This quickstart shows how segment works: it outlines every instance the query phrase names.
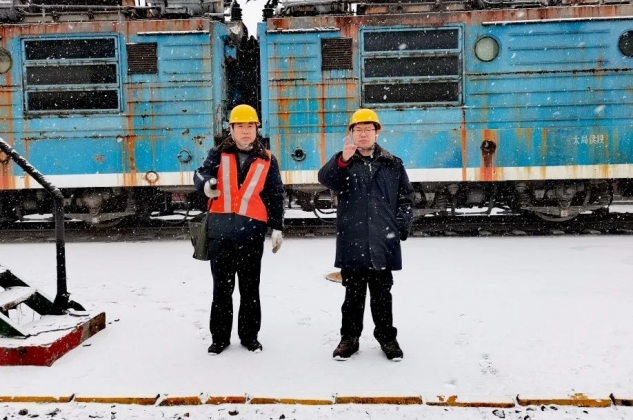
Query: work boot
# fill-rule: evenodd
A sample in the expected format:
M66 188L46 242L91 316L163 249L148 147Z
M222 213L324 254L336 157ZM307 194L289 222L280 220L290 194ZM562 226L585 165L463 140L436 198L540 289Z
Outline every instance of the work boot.
M241 344L248 350L252 352L258 353L262 351L263 347L261 343L256 339L249 339L245 340L241 340Z
M351 338L342 338L342 339L333 353L333 358L341 361L349 359L354 353L358 352L359 348L359 337L353 337Z
M229 345L229 343L215 342L211 344L211 345L208 349L208 353L211 355L217 355L223 352Z
M401 361L403 358L403 352L400 347L396 339L392 341L384 342L385 343L380 343L381 347L387 358L392 361Z

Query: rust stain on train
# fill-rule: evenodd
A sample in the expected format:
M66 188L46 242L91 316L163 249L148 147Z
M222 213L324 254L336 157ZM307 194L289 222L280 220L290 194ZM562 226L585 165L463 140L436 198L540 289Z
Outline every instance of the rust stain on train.
M132 136L126 136L121 143L123 160L123 165L124 169L123 174L123 184L127 187L136 186L136 176L135 147L135 142L136 136L130 135Z
M605 164L603 164L598 166L598 172L600 173L599 178L609 178L610 176L610 169L609 165Z
M14 165L8 155L7 156L4 152L0 152L0 190L11 190L16 189L15 180L13 173L13 167ZM9 139L4 138L5 141L11 145L13 142Z
M525 131L525 135L526 147L528 151L532 149L532 129L530 128L526 128Z
M274 80L279 80L282 78L280 70L278 65L275 62L274 66L273 64L269 64L270 67L274 69L273 71L274 75L274 77L273 75ZM277 49L277 43L273 43L273 53L272 57L279 57ZM269 61L273 61L271 60L269 59Z
M279 84L276 85L277 92L276 96L278 97L277 102L279 122L280 126L279 129L280 133L276 141L279 146L279 151L276 157L281 161L284 161L291 152L289 149L291 147L290 142L287 136L287 130L289 126L289 99L282 97L284 90L284 86ZM283 151L281 145L281 140L284 136L287 140L283 145Z
M0 190L11 190L16 189L15 182L11 169L12 165L7 162L5 163L4 157L8 158L4 153L0 152Z
M122 162L123 185L127 187L137 186L136 177L135 146L136 135L134 134L138 128L134 126L136 114L135 103L139 89L134 84L127 84L127 113L126 117L127 125L127 133L116 140L120 143Z
M156 155L156 124L155 126L156 118L156 113L155 106L156 108L155 95L154 97L155 91L156 83L152 83L149 87L150 101L149 100L150 110L150 126L149 130L150 134L150 142L152 161L153 166L157 162Z
M495 179L496 173L496 159L498 143L497 133L495 130L485 129L483 131L483 140L480 148L481 152L481 165L479 173L479 179L483 181L491 181Z
M542 161L546 163L547 154L547 150L548 132L547 128L542 128L541 133L541 148L540 146ZM546 179L546 172L547 168L546 166L539 163L541 179Z
M279 165L281 165L281 157L282 159L281 152L281 135L277 134L275 138L274 144L275 150L273 151L279 162Z
M461 141L462 166L462 181L467 181L467 168L468 164L467 145L467 136L466 121L465 110L466 109L462 108L462 119L460 127Z
M134 121L135 115L135 106L134 106L138 89L134 84L126 84L127 110L126 118L127 126L127 133L123 136L117 137L116 141L120 143L121 150L123 182L124 185L129 187L136 186L135 172L136 172L135 164L134 145L134 141L133 141L135 129Z
M29 159L30 153L30 141L32 141L28 138L26 124L24 124L24 140L23 145L24 149L22 155L26 160L31 160ZM31 180L32 178L28 175L24 174L24 188L28 189L31 188Z
M3 105L0 109L5 111L0 116L5 123L6 131L0 134L7 143L13 147L14 143L13 115L12 86L11 73L8 72L4 74L6 88L0 88L0 100ZM16 189L14 174L14 165L8 155L0 151L0 190L11 190ZM6 39L3 35L0 39L0 45L6 49Z
M90 33L100 33L121 32L127 35L134 34L138 32L167 31L197 31L210 28L207 20L201 18L199 19L158 20L115 22L100 21L84 22L74 22L70 26L66 22L58 23L48 23L32 22L13 25L8 25L2 28L3 38L20 37L26 35L33 35L37 36L49 34Z
M319 145L320 163L322 167L325 164L326 160L326 107L325 100L327 92L326 83L322 81L320 84L319 109L318 111L319 117Z
M346 34L358 33L358 27L373 26L418 26L423 22L425 26L439 26L452 23L469 25L487 22L538 21L558 19L568 19L616 17L633 15L633 5L626 4L624 5L601 5L597 7L593 5L580 5L573 7L534 8L515 10L511 9L452 12L435 11L405 14L369 14L358 16L348 17L323 16L311 19L299 19L292 21L286 18L272 18L267 21L267 30L307 29L316 27L331 28L340 28L343 32L349 28L350 32Z

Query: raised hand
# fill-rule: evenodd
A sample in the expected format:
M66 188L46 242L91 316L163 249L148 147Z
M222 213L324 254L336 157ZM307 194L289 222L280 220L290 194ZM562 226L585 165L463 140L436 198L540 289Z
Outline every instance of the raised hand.
M351 139L349 132L346 136L341 158L342 158L343 162L348 162L355 153L357 149L357 147L353 142Z

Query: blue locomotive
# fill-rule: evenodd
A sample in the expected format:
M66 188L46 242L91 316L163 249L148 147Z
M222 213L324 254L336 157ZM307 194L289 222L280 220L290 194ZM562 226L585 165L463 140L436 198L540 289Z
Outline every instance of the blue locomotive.
M307 211L327 201L317 183L317 170L342 146L349 115L360 106L377 110L384 128L380 143L403 160L417 192L417 215L455 213L455 209L474 207L488 214L494 206L511 213L534 214L546 220L565 221L585 212L604 212L615 198L630 197L633 163L633 8L629 2L601 2L567 1L552 3L537 1L484 0L480 2L388 2L371 0L357 4L353 14L339 3L287 3L278 14L259 26L261 59L263 131L280 161L286 184Z
M317 169L342 146L350 114L361 106L377 110L384 128L379 142L403 159L416 192L416 215L457 213L458 208L477 208L484 215L499 207L512 214L534 214L546 220L565 221L585 212L605 212L612 201L633 195L633 6L627 1L544 0L334 1L326 0L268 1L255 39L247 34L236 3L231 8L232 21L227 22L222 1L182 0L156 3L80 0L44 0L40 3L0 0L0 134L64 191L70 216L96 224L197 205L190 184L191 174L217 140L225 134L228 112L236 103L248 103L261 110L262 134L279 160L289 198L308 212L337 204L316 180ZM19 169L0 155L0 220L14 220L28 214L46 212L53 203Z
M53 0L24 4L14 0L0 7L0 135L63 191L67 216L97 225L107 224L128 217L147 217L157 211L166 211L189 205L191 176L216 139L223 136L223 121L232 101L257 97L256 82L247 83L250 76L256 80L257 74L233 69L251 45L237 9L233 22L225 22L223 1L172 1L158 4ZM43 190L6 157L0 155L0 220L11 221L35 213L50 213L52 203Z

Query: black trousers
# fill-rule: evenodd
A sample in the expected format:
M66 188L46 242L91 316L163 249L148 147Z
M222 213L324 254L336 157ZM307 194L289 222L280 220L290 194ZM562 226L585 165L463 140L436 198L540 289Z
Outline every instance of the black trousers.
M264 241L240 242L224 239L209 239L209 256L213 281L213 299L210 318L210 329L213 341L219 343L229 343L230 339L233 320L233 304L232 297L236 280L235 276L237 273L240 296L240 305L238 315L238 335L241 340L256 339L261 325L261 308L259 292L260 276Z
M397 329L393 327L392 296L390 291L393 284L392 272L388 270L360 269L344 269L341 272L343 284L346 288L345 300L342 307L342 323L341 334L342 338L360 337L363 327L363 320L366 297L368 286L370 293L370 306L373 320L375 325L374 336L381 343L392 341L396 339Z

